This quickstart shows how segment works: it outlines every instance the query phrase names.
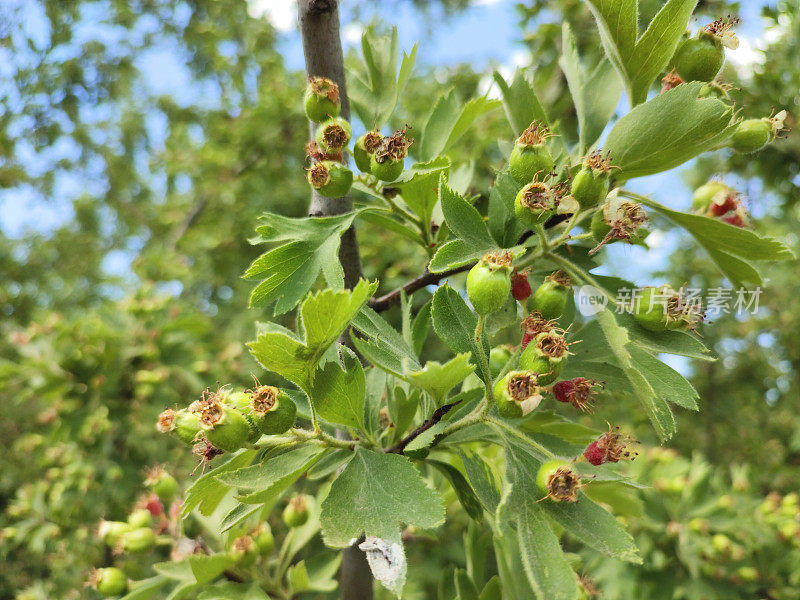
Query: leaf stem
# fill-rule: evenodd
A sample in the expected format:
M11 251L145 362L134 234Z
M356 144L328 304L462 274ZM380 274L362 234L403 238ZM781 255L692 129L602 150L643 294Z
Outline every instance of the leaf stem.
M487 416L484 421L495 428L500 429L522 441L549 458L553 458L557 456L542 445L512 426L498 418Z

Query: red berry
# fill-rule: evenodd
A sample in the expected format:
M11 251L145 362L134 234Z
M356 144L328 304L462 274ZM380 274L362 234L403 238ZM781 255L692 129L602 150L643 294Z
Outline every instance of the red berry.
M713 216L717 217L722 216L729 212L737 209L739 205L738 196L735 192L724 196L724 197L718 200L713 200L709 206L708 212L709 216Z
M538 335L543 332L547 332L552 331L555 327L555 323L544 318L539 311L535 310L521 322L521 327L523 335L521 344L523 351L530 342Z
M604 462L605 452L599 446L597 441L590 444L585 450L583 454L587 461L594 466L598 466Z
M531 286L528 280L527 273L520 273L514 272L511 277L511 292L516 301L523 302L529 298L532 292Z
M596 393L594 387L600 385L597 381L587 379L582 377L578 377L571 380L559 381L553 385L553 394L558 402L569 403L577 409L583 411L590 412L590 406L593 401L593 397Z
M164 514L164 509L163 505L156 494L152 494L143 500L143 508L145 508L149 511L151 515L155 516L159 516Z
M619 427L611 428L587 447L584 452L584 458L593 465L597 466L606 462L618 462L621 460L634 460L639 453L628 449L629 444L640 443L629 436L624 436L619 433Z

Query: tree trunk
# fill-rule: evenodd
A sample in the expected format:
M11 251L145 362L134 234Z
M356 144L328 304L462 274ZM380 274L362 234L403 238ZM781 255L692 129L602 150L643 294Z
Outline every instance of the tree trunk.
M298 0L298 17L302 40L307 76L325 76L339 85L341 104L341 116L347 120L351 116L345 78L340 33L338 0ZM344 600L372 600L373 596L371 573L364 553L355 545L344 550L340 576L340 597ZM360 255L354 226L351 226L342 237L339 255L344 274L345 287L353 288L362 275ZM313 191L309 211L309 216L326 216L344 213L352 209L352 202L349 196L335 199L324 197ZM310 121L311 140L315 135L316 124Z

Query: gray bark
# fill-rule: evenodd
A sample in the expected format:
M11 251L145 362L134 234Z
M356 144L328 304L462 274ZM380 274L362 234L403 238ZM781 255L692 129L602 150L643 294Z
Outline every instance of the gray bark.
M339 86L341 103L341 116L347 120L351 116L347 93L340 35L338 0L298 0L298 18L302 39L307 76L323 76L332 80ZM364 552L353 546L344 550L340 576L340 597L344 600L373 600L372 576ZM343 268L346 287L353 288L362 275L361 262L355 229L351 226L342 237L339 258ZM326 216L344 213L352 209L352 202L349 196L335 199L325 197L313 192L309 210L309 216ZM313 140L317 124L310 122L310 133Z

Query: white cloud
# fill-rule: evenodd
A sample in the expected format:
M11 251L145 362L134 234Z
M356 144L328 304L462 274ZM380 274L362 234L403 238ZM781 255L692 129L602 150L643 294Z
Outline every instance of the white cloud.
M281 32L285 32L291 30L296 27L296 0L248 0L248 12L252 18L261 18L266 16L275 28Z

